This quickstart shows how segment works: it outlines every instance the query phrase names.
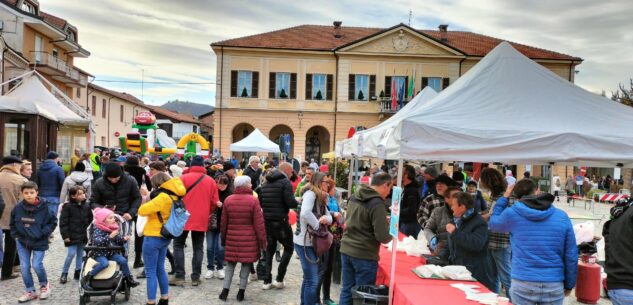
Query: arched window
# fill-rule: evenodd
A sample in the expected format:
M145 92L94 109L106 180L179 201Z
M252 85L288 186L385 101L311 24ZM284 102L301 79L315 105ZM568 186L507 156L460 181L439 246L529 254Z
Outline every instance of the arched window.
M320 160L321 154L321 146L318 133L316 130L306 141L306 160L314 159L316 160Z

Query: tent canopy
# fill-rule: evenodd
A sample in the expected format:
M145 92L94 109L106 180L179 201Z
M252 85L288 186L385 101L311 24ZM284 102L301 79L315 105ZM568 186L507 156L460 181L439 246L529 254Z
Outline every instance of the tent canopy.
M21 82L12 90L0 98L0 112L10 112L40 115L48 119L65 124L78 125L89 125L91 121L89 118L84 118L71 110L56 97L44 86L35 73L31 73L23 78Z
M508 42L502 42L469 71L428 103L410 113L392 132L398 142L396 156L403 159L435 160L442 161L502 162L510 164L547 164L553 162L563 164L580 164L599 167L633 166L633 108L612 101L606 98L587 91L562 78L518 52Z
M339 150L336 151L338 157L351 157L352 152L356 155L378 158L389 159L397 159L397 150L398 142L390 135L395 127L414 110L419 108L437 96L437 92L428 85L421 91L408 103L404 107L382 123L371 128L356 133L352 138L339 141L336 146ZM381 140L385 143L381 146L387 148L379 152L379 145ZM359 140L363 145L359 147Z
M269 140L259 129L255 129L254 131L245 138L237 142L230 145L230 150L234 152L259 152L280 153L279 145Z

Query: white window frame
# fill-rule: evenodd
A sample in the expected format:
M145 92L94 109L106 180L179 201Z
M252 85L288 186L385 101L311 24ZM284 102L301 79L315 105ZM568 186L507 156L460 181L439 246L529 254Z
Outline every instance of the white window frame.
M321 101L322 100L327 100L327 74L312 74L312 98L313 100L317 100L316 96L318 91L321 91L322 97Z
M43 59L43 41L41 36L37 35L35 35L35 46L34 44L35 52L35 60L37 63L41 63Z
M369 94L369 80L370 76L367 74L356 74L355 77L355 81L354 100L360 101L368 101L370 97ZM358 98L358 96L361 90L363 91L363 95L364 99L360 100Z
M275 85L275 98L278 99L289 99L290 97L290 81L291 73L285 72L279 72L275 73L275 75L276 80ZM281 89L285 89L286 97L280 97Z
M237 97L242 97L242 92L245 87L247 91L247 97L252 97L252 71L238 71L238 82Z

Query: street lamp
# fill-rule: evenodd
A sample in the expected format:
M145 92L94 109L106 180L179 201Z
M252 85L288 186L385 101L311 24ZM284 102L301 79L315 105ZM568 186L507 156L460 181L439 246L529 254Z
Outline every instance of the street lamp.
M301 128L301 123L304 115L302 111L299 111L297 115L299 120L299 128Z

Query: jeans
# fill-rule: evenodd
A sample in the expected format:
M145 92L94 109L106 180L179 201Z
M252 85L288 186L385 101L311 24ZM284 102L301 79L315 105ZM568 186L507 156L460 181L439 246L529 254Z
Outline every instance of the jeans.
M613 305L622 305L633 304L633 290L629 289L613 289L608 291L609 297Z
M214 270L214 260L215 262L215 270L222 270L224 266L224 249L221 244L220 230L215 230L206 232L206 241L207 245L206 249L207 261L207 270Z
M1 274L2 278L7 278L11 276L13 272L13 268L19 261L17 253L16 240L11 235L10 230L3 230L4 238L4 252L3 259L2 270Z
M497 291L493 291L498 294L500 290L499 280L501 284L505 289L506 294L510 299L511 277L511 247L509 246L502 249L489 249L489 253L494 263L497 273L498 278L497 285Z
M60 203L59 200L59 196L55 197L44 197L48 202L48 207L50 214L56 217L57 217L58 213L58 208Z
M514 304L529 305L562 305L564 298L564 287L562 282L530 282L517 280L513 279L510 290L511 297Z
M101 271L107 268L109 264L109 260L115 261L121 268L121 270L126 277L131 275L129 268L127 259L120 254L114 254L108 258L104 256L100 256L93 259L99 264L94 265L93 269L88 273L93 276L98 274Z
M199 280L200 276L204 253L204 246L205 232L191 231L193 250L191 280ZM190 231L183 231L182 235L174 239L175 274L175 278L184 279L185 275L185 266L184 259L185 261L184 249L186 241Z
M351 290L355 287L365 285L375 285L378 262L373 260L369 260L354 258L345 254L341 253L342 267L342 284L339 305L352 305L353 302Z
M134 264L140 263L141 262L142 252L143 240L144 236L138 236L138 231L137 233L136 226L137 218L134 218L133 231L135 232L134 237L134 247L135 255Z
M267 284L272 282L272 268L273 260L277 247L277 241L283 245L284 249L277 271L276 282L283 282L287 269L287 267L291 259L294 246L293 239L292 229L287 221L266 221L265 224L266 229L267 245L266 253L265 257L266 261L266 276L263 282Z
M0 230L0 266L2 266L4 254L3 247L3 240L2 242L3 236L3 232L4 231Z
M241 267L239 275L240 278L239 289L246 289L247 284L250 271L252 264L250 263L241 263ZM223 289L230 289L230 287L234 273L237 263L235 262L227 262L226 274L223 283Z
M332 279L333 264L335 259L335 252L337 246L334 242L330 247L329 251L321 256L318 265L318 274L319 276L317 292L317 300L321 303L319 299L319 294L322 289L323 295L323 300L324 302L329 299L331 299L330 294L330 290Z
M165 261L169 245L171 240L160 237L149 236L145 236L143 243L143 252L144 268L146 276L147 297L149 301L155 301L157 286L160 288L161 296L165 297L168 296L169 290L169 282L167 273L165 269Z
M27 292L34 292L35 290L34 284L31 272L31 268L32 266L38 278L40 286L44 286L48 284L47 274L46 273L43 262L45 253L45 251L30 250L25 247L18 240L17 245L17 251L20 258L20 265L22 277Z
M419 233L421 229L421 228L420 224L416 221L412 222L401 222L399 227L400 229L399 231L404 234L408 236L411 236L417 239Z
M303 272L303 278L300 295L301 303L300 305L312 305L319 304L318 299L318 267L316 255L312 247L307 247L296 244L294 244L295 251L299 257Z
M82 264L82 259L84 255L84 250L85 244L74 244L67 247L67 255L63 266L62 273L68 273L72 261L75 257L75 270L77 271L81 270Z

